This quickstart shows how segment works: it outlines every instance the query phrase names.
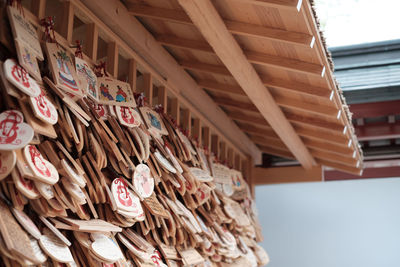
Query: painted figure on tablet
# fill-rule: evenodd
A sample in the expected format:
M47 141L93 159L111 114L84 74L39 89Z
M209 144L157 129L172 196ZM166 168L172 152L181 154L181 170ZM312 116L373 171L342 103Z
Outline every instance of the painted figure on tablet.
M148 115L151 125L156 128L160 130L161 130L161 124L157 117L153 114L152 113L148 113Z
M60 81L61 83L70 89L74 91L78 91L79 89L77 83L73 77L67 63L70 62L70 58L65 51L57 51L57 54L52 55L56 58L58 69Z
M114 100L113 96L110 94L109 90L108 85L103 85L105 84L101 83L100 88L100 92L103 97L108 99L109 100Z
M116 96L116 101L119 102L126 102L127 95L122 88L118 85L117 86L118 90Z

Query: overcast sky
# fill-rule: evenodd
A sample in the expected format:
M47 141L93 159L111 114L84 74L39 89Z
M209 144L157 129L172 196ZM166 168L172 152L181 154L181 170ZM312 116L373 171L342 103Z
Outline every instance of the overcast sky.
M400 39L400 0L315 0L316 9L329 46L338 46L395 39Z

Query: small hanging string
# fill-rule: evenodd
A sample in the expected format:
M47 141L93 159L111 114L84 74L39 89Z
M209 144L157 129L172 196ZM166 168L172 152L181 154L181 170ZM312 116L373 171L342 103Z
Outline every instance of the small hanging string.
M76 47L75 53L75 57L77 57L83 59L82 48L82 46L80 40L77 40L75 41L76 43L75 49Z
M7 4L10 6L14 6L14 3L16 3L17 10L21 13L19 14L22 14L23 17L25 17L24 14L24 9L22 5L21 0L7 0Z
M54 28L55 22L55 17L53 16L49 16L40 20L40 25L44 27L44 32L43 39L45 42L56 43L58 48L58 44L56 40Z
M104 77L102 76L108 77L108 75L106 71L106 62L100 61L98 65L97 63L94 67L94 71L96 76L99 77Z
M160 104L159 104L155 106L154 109L156 112L162 115L164 114L164 109L162 105Z
M143 92L141 93L134 93L134 96L138 107L142 107L145 106L146 97L145 96Z

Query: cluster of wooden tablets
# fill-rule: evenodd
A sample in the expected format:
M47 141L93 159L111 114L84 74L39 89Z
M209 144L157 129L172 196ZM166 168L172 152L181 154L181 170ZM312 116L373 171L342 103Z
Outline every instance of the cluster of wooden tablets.
M5 266L228 266L256 266L265 264L269 261L267 253L255 242L261 237L255 205L249 194L249 190L241 173L216 162L212 154L201 148L179 130L168 115L146 106L137 107L129 84L107 77L96 77L90 64L81 58L73 55L59 44L40 42L36 30L16 8L6 6L17 56L8 50L0 65L0 89L1 93L0 122L0 255ZM48 69L40 69L38 63L43 59L47 63Z

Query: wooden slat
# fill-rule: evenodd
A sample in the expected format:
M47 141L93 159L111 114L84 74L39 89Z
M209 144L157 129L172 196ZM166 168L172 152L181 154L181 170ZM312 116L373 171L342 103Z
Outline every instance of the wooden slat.
M289 91L292 93L294 93L315 96L325 98L330 98L333 94L333 92L326 88L318 87L306 84L284 80L273 80L263 77L262 76L262 80L265 86L275 88L280 90ZM197 80L198 84L202 87L208 90L233 94L242 95L246 95L243 91L240 86L219 83L211 80Z
M188 70L200 71L203 72L228 76L232 76L228 69L223 66L204 63L193 61L189 61L183 60L178 63L184 68Z
M312 128L308 126L310 125L296 123L292 122L292 124L297 133L301 136L310 137L320 140L332 143L337 143L343 145L347 145L349 141L349 140L345 135L336 133L332 131L328 130L323 130L323 128L317 129L314 127Z
M227 150L226 143L222 141L220 143L219 149L220 147L219 152L219 158L221 162L225 162L227 159Z
M86 44L83 45L85 53L90 58L95 62L97 61L98 40L98 29L95 23L91 23L86 25Z
M309 170L306 170L300 166L281 167L265 168L257 167L253 168L253 181L255 185L272 184L288 183L309 182L316 182L323 181L323 171L322 166L318 165Z
M251 24L225 20L228 30L233 34L272 40L294 44L304 46L311 47L314 42L314 39L312 35L301 33L288 31L280 29ZM129 3L127 5L129 11L132 15L166 21L189 25L194 25L185 12L177 10L160 8L137 4Z
M118 46L116 42L111 42L107 44L107 65L106 63L107 70L113 77L117 77L118 73Z
M143 76L144 91L145 97L146 97L149 104L151 107L153 104L153 82L152 75L149 73L144 73Z
M72 39L73 30L74 22L74 6L70 1L66 1L64 2L63 3L63 13L62 22L60 25L60 34L66 39L68 43L72 44L73 40Z
M296 72L301 73L309 74L313 75L324 76L325 71L325 67L317 64L302 61L284 57L278 56L270 55L263 53L251 51L244 51L245 54L249 62L256 64L273 67ZM155 38L159 43L167 46L180 48L210 53L211 54L215 54L211 46L209 46L206 42L187 39L182 38L178 38L173 36L162 35Z
M267 154L274 155L289 159L295 159L295 157L288 151L283 149L279 149L274 147L262 145L260 145L260 150Z
M312 155L316 158L326 160L332 162L336 162L336 163L352 167L354 167L358 168L360 166L356 166L359 164L359 160L351 157L347 157L342 155L337 155L337 154L325 151L322 151L310 148L309 150Z
M351 147L343 146L326 142L319 140L307 137L302 137L302 139L304 143L307 147L316 149L330 152L339 154L340 155L353 156L354 152L354 151Z
M240 170L241 168L241 160L240 155L236 154L235 155L235 160L234 167L236 170Z
M313 127L317 128L323 128L328 129L344 134L345 126L342 125L340 121L336 122L329 122L316 117L312 117L311 113L310 116L306 116L298 115L294 112L285 110L285 115L289 121L294 122L306 124Z
M317 159L317 161L319 164L331 167L345 172L350 173L357 175L361 175L362 173L362 169L345 165L330 161L322 159Z
M237 124L241 129L243 131L247 133L249 133L263 136L266 135L271 135L273 136L277 134L275 132L271 127L267 126L260 127L252 125L247 123L237 122Z
M44 18L45 14L46 4L46 0L37 0L35 1L31 1L31 10L34 15L39 19L40 19Z
M137 63L134 59L130 59L129 61L128 70L128 82L130 85L133 92L136 92L137 74Z
M233 167L234 163L234 156L233 149L229 147L227 150L227 160L229 165Z
M286 97L276 96L274 98L277 104L282 107L286 107L291 109L302 110L308 112L306 113L311 113L318 114L335 118L337 119L338 117L339 110L335 107L323 105L319 105L308 103L304 101L300 101Z

